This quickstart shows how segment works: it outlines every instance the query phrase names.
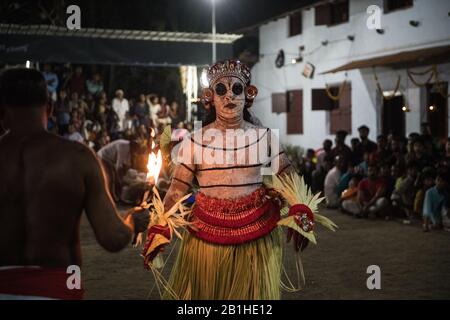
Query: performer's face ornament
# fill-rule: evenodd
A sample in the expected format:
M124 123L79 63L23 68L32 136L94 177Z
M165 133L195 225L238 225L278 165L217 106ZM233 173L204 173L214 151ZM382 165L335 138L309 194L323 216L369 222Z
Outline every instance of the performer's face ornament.
M213 101L214 105L216 109L216 113L219 118L226 120L230 119L234 119L240 116L243 112L245 104L245 96L244 89L245 87L241 80L235 77L224 77L218 79L213 85L214 96Z

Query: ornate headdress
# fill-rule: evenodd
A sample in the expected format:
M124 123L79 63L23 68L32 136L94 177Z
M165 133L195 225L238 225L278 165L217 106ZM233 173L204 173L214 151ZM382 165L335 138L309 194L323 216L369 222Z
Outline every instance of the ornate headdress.
M250 84L251 76L250 69L246 65L242 63L238 60L228 60L216 63L207 69L206 74L208 82L208 88L204 88L202 94L202 101L205 103L211 103L214 94L212 88L215 82L219 79L223 77L235 77L242 81L246 87L245 92L246 100L245 105L247 108L251 106L258 92L257 88Z
M210 86L216 82L219 78L226 77L234 77L238 78L246 85L250 85L250 79L251 75L250 70L246 65L242 63L238 60L227 60L222 62L218 62L208 68L207 72L207 76L208 80Z

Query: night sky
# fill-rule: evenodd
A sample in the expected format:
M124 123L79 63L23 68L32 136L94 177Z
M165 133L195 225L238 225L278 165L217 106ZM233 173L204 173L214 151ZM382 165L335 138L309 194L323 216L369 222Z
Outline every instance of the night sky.
M88 0L57 0L25 1L1 0L0 5L0 23L37 24L48 24L65 25L66 14L64 9L71 4L77 4L81 7L82 20L81 18L82 27L89 27L123 29L176 31L199 32L211 32L211 0L128 0L124 1ZM312 0L272 0L268 1L258 0L216 0L216 17L217 32L235 32L291 10L316 2Z

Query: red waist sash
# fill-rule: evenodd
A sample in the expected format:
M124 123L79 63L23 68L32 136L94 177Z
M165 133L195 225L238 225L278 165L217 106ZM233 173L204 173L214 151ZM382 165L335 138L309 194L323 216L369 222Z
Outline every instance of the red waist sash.
M272 231L276 226L280 218L280 209L278 205L266 197L266 190L262 187L250 194L240 198L234 199L223 199L211 198L200 192L196 197L196 203L193 210L193 220L196 231L191 227L190 230L196 237L212 243L227 245L241 244L247 242L263 237Z
M83 289L68 289L67 284L67 280L70 274L66 273L66 268L42 268L19 267L0 271L0 294L31 296L68 300L79 300L83 299L84 291Z

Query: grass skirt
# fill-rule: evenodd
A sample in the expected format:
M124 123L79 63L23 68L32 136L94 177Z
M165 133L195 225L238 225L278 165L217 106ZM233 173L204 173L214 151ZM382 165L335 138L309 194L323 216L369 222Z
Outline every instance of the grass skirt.
M282 245L281 228L277 227L269 234L259 239L238 245L219 245L204 241L187 232L184 235L174 267L171 273L163 299L204 300L208 299L221 300L256 300L263 299L270 300L281 299Z

